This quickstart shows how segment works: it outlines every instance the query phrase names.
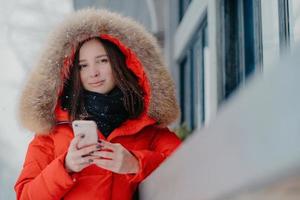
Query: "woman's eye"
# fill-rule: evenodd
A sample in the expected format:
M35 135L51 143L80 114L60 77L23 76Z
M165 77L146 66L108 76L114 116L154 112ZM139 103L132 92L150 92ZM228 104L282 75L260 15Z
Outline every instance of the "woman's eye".
M80 65L79 66L80 69L87 67L87 65L86 64L82 64Z
M96 63L98 64L103 63L107 63L108 61L108 59L100 59L102 60L97 60Z
M103 59L100 61L104 63L108 62L108 59Z

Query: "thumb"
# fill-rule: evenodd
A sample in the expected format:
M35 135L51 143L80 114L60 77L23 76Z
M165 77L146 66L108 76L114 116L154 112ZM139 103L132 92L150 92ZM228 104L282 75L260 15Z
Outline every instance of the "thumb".
M70 144L69 149L73 151L78 150L78 147L77 146L80 140L84 135L83 134L79 134L75 136L72 140Z

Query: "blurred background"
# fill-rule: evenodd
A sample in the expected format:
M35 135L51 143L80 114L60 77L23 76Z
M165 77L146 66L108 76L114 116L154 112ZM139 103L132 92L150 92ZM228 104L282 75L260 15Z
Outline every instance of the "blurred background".
M0 111L0 144L1 148L0 153L0 199L15 199L15 195L13 186L20 171L25 157L27 146L33 135L21 127L17 120L18 100L22 86L28 72L33 65L41 47L52 27L62 19L64 15L74 10L72 1L62 0L64 1L52 0L48 1L28 0L16 0L8 1L0 0L0 58L1 62L0 85L1 90Z
M177 94L181 109L181 118L170 127L183 139L191 135L201 135L202 131L209 127L214 126L214 122L225 105L229 103L236 92L245 88L248 82L248 78L257 73L268 74L277 63L285 56L290 54L300 40L300 0L270 0L266 1L254 0L131 0L34 0L12 0L8 1L0 0L0 57L1 61L0 86L1 90L0 109L1 113L0 118L0 199L15 199L13 186L20 171L25 157L27 146L33 135L18 125L17 114L18 109L17 104L23 83L29 70L35 63L40 50L50 31L70 12L87 7L106 8L131 17L143 24L158 40L163 50L163 54L175 81Z

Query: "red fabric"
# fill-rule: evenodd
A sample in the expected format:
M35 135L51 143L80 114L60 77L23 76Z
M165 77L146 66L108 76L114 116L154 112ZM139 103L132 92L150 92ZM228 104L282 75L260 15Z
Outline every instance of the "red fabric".
M113 131L107 139L98 131L98 137L113 143L120 143L134 155L138 159L140 168L138 173L125 175L114 173L96 166L92 165L84 169L80 172L69 175L64 167L64 162L67 150L70 142L74 136L69 123L61 123L56 126L52 132L45 136L40 135L35 137L29 145L22 171L15 185L15 190L17 195L17 199L27 200L28 199L65 199L80 200L78 199L124 200L131 199L134 192L139 183L147 177L166 158L178 147L181 142L175 134L171 132L166 128L160 128L154 125L156 121L147 115L147 111L149 107L150 91L150 85L141 64L133 52L116 39L108 35L100 35L104 39L108 39L118 45L121 50L126 56L126 62L128 66L139 78L139 83L145 91L145 110L139 118L129 120L124 123ZM68 113L60 108L59 101L55 111L57 121L68 122L69 118ZM62 73L62 77L66 76L68 69L64 68ZM67 60L64 67L69 67L70 60Z

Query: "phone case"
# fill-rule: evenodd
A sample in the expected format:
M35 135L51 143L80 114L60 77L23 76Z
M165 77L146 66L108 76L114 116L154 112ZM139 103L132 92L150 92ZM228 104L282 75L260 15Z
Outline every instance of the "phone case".
M95 122L90 120L76 120L72 122L73 131L75 136L79 135L80 134L84 135L80 140L78 143L77 147L80 148L94 144L96 144L98 141L97 126Z

